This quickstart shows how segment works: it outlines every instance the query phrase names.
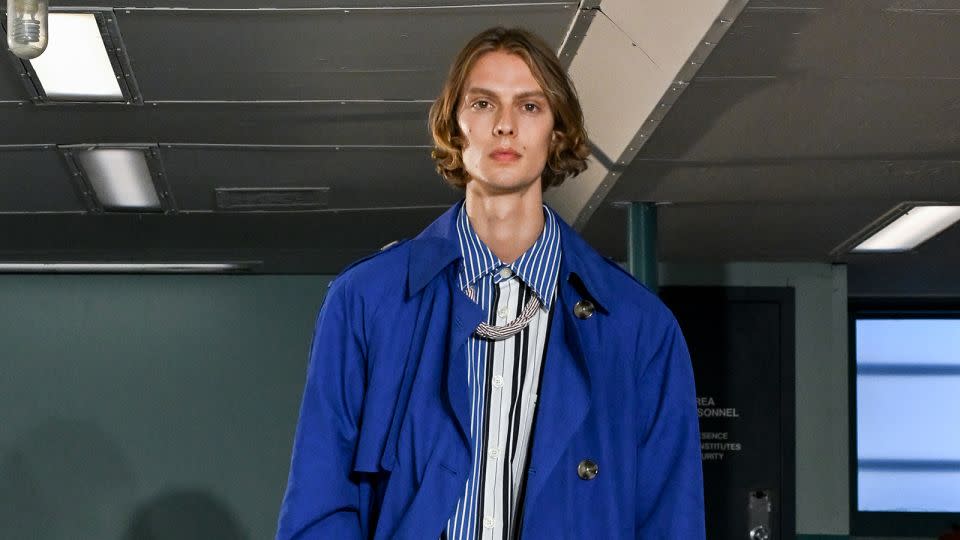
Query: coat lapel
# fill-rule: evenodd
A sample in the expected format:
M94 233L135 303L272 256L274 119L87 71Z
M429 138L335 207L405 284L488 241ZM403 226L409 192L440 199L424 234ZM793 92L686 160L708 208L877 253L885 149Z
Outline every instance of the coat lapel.
M561 283L548 342L534 429L532 454L528 474L526 498L530 501L539 494L575 432L579 429L590 407L590 378L582 340L577 325L584 323L572 315L573 305L579 300L568 283Z
M446 387L447 397L456 418L464 444L471 448L469 431L470 413L469 407L468 370L467 348L469 337L477 326L483 321L484 310L463 293L455 289L456 278L449 277L449 284L445 284L449 289L452 296L449 339L447 353L447 368Z
M598 266L608 264L567 225L559 219L563 253L557 295L548 343L534 428L533 445L528 475L526 497L528 505L539 494L589 412L591 401L591 385L590 370L602 347L597 330L609 312L607 299L611 297L598 273ZM582 299L590 299L598 310L589 319L579 319L573 313L574 305ZM576 470L572 468L568 474L576 476Z
M484 317L484 310L457 288L457 273L460 268L461 251L456 240L455 222L463 201L450 208L419 235L411 241L411 251L408 271L407 294L410 298L429 285L441 287L437 297L450 298L448 319L436 325L434 339L441 339L445 332L447 338L445 376L442 385L466 448L473 448L469 441L469 391L467 385L467 347L469 337Z

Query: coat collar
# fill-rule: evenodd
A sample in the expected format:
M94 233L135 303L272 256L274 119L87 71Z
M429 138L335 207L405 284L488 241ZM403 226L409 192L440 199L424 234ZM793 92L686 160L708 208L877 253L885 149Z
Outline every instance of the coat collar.
M411 297L417 294L448 265L456 263L462 258L456 228L457 216L465 200L461 199L426 228L416 237L410 241L410 256L407 277L407 296ZM593 301L599 311L608 313L614 296L597 269L608 263L592 248L568 225L558 216L557 223L560 229L562 256L560 282L570 282L579 292Z

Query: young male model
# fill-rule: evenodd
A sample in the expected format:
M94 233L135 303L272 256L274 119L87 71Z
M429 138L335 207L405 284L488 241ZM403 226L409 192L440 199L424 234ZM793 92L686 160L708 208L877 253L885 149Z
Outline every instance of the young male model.
M704 538L701 466L694 386L689 356L675 319L657 298L616 265L597 254L542 201L543 190L585 170L588 151L581 110L571 83L547 45L526 31L495 28L479 34L460 52L429 115L438 172L449 182L464 189L465 197L415 238L397 244L351 266L332 282L317 322L287 488L280 515L277 539L650 539L695 540Z

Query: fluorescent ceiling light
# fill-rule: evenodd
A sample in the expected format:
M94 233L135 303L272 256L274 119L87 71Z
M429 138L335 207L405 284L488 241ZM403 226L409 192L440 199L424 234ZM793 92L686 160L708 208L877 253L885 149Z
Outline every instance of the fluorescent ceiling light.
M48 46L44 53L30 61L48 99L70 101L123 101L123 95L109 57L107 53L95 15L88 13L54 13L48 15Z
M852 252L903 251L910 250L949 227L960 219L960 206L915 206L894 221L854 248Z
M160 210L161 206L146 160L144 149L99 148L76 152L77 159L103 207L109 210L131 210L135 209Z
M218 272L242 269L247 269L248 265L236 263L0 263L0 272L53 272L76 273L133 273L156 272Z

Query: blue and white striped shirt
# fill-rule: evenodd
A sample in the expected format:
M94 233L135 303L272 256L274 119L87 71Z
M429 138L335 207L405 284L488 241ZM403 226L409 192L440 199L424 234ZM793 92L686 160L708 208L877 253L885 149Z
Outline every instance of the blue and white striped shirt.
M544 206L545 227L535 243L513 263L505 264L481 241L471 226L463 204L457 218L457 228L463 263L458 283L462 291L471 288L479 305L485 309L487 324L501 326L518 317L533 294L539 298L541 307L529 325L516 335L495 342L472 335L468 344L468 384L471 408L470 432L475 457L463 494L447 524L444 536L449 540L508 540L518 537L535 408L561 257L559 219L552 210Z

